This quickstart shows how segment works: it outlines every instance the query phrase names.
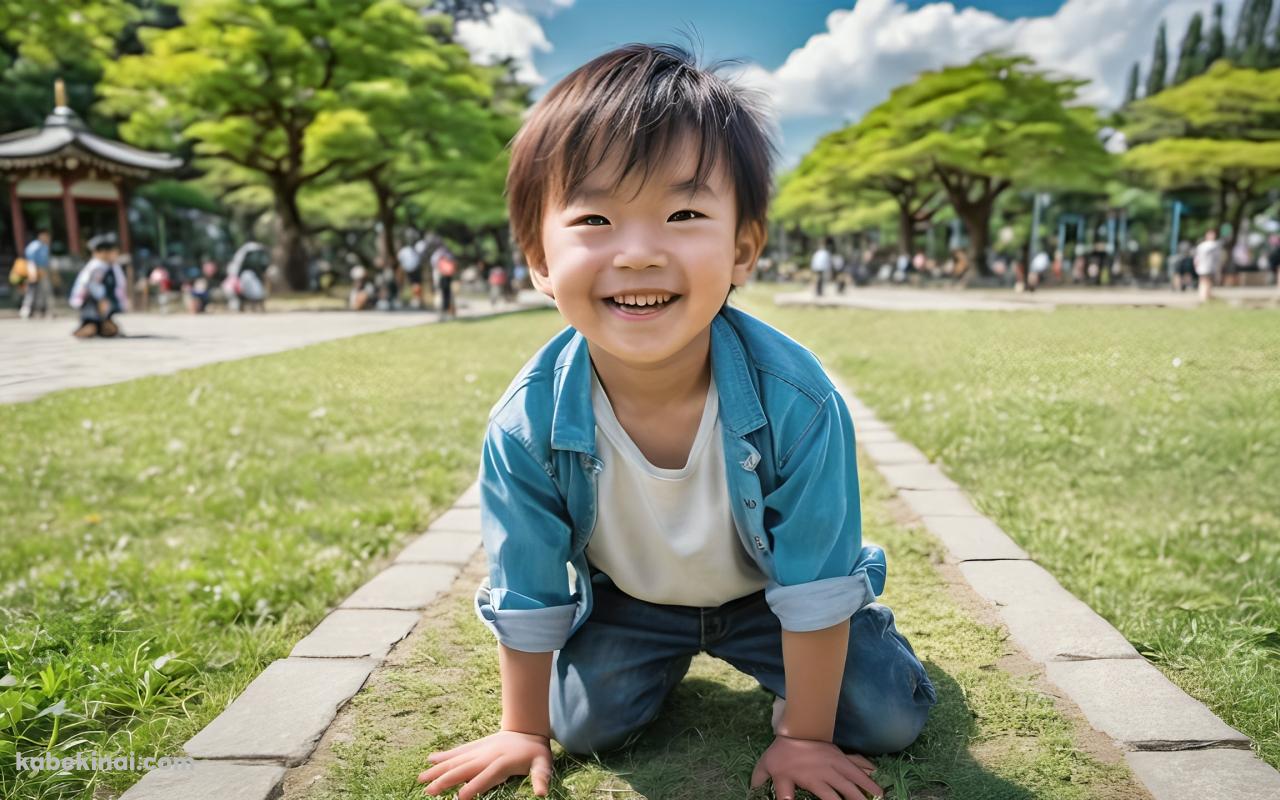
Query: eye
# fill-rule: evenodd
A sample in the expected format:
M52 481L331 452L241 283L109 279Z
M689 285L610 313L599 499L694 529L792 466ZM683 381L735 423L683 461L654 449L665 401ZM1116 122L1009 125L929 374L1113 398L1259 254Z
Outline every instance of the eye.
M683 209L672 214L668 221L684 221L693 219L699 217L706 216L699 212L688 209ZM681 217L681 215L691 215L686 217Z
M572 224L576 225L585 224L588 226L596 227L609 224L608 220L602 216L598 215L590 215L579 219Z

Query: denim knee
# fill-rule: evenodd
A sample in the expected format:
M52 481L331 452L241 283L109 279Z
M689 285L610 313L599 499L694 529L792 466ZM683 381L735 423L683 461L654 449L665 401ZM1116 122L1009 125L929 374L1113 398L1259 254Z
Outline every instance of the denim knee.
M839 746L866 754L881 754L901 751L913 743L926 723L930 709L936 702L936 691L906 639L897 632L892 610L874 602L858 611L851 620L849 653L844 684L841 691L834 739Z
M641 725L629 728L618 724L616 720L602 719L599 715L593 718L589 717L574 723L552 721L553 738L568 752L576 755L587 756L625 747L639 738L645 726Z

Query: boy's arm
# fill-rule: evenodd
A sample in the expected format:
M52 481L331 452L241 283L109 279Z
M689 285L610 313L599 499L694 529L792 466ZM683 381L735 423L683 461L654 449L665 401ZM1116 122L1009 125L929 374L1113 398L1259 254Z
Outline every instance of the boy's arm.
M809 632L781 631L786 688L786 706L776 733L787 737L830 742L833 738L838 701L843 678L848 645L849 624L848 620L827 628Z
M502 688L502 714L501 729L540 736L550 739L552 735L549 719L549 689L553 652L524 652L499 644L499 659Z

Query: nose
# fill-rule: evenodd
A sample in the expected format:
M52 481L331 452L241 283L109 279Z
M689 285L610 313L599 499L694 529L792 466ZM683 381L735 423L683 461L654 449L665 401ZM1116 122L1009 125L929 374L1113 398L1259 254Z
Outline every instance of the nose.
M667 254L659 244L659 236L650 229L637 228L622 242L613 260L614 267L642 270L652 266L663 267L667 266Z

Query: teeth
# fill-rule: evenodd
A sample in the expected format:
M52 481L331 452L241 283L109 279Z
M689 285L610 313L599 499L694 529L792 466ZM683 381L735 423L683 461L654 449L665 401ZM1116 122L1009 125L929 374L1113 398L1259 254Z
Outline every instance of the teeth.
M672 294L665 293L661 294L637 295L616 295L612 298L615 303L638 306L655 305L667 302L672 298Z

